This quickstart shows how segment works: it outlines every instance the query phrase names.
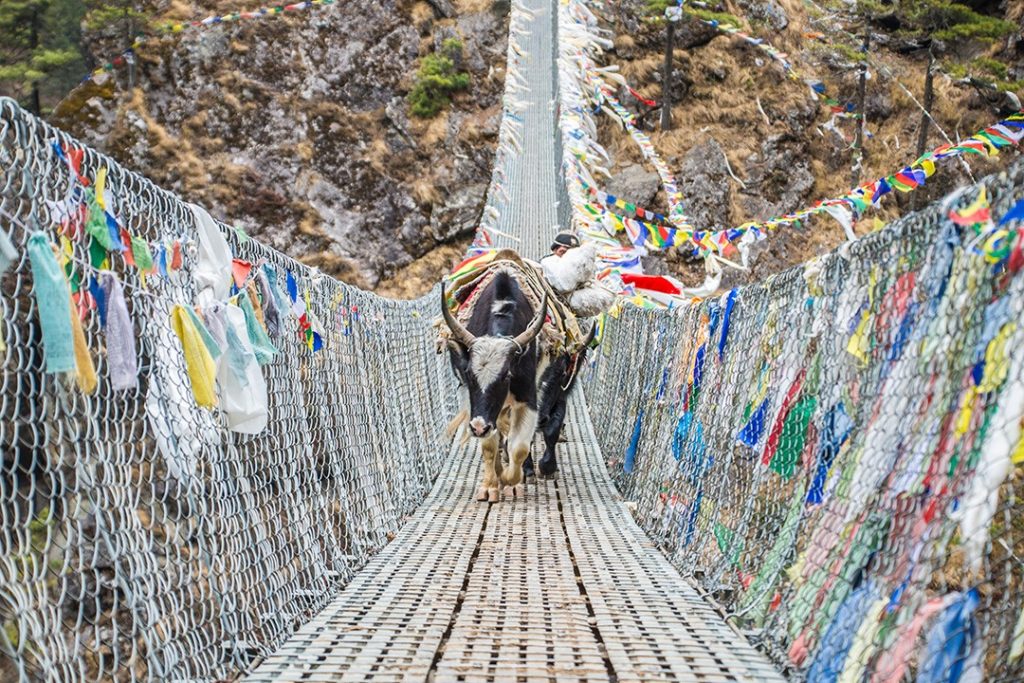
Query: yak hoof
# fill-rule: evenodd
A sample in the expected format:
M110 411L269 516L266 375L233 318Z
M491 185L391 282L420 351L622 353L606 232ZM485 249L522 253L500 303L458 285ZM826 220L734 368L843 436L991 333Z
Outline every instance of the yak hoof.
M493 503L500 501L500 492L498 487L493 487L481 486L478 490L475 497L477 501Z
M557 463L553 458L550 461L546 460L541 460L539 467L539 477L547 479L554 477L558 470Z
M521 483L513 486L504 486L504 494L506 498L520 499L525 498L526 493L526 489L525 485Z

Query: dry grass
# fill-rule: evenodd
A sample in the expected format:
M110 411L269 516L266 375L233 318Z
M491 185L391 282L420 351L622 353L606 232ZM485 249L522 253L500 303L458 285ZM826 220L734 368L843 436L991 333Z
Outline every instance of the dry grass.
M455 4L456 12L460 15L490 11L494 3L493 0L455 0Z
M410 128L412 134L416 137L419 144L423 147L428 148L432 148L440 144L446 138L448 125L449 115L448 110L444 110L439 115L432 119L427 120L412 118Z
M388 170L391 153L389 148L385 140L379 137L374 137L370 142L364 153L364 157L370 164L371 168L379 174L386 175Z
M165 10L160 13L160 19L168 21L182 21L193 18L196 14L191 2L187 2L184 0L171 0Z
M434 11L427 2L420 1L414 3L408 10L412 23L417 26L426 21L434 19Z
M424 176L417 176L411 180L412 195L418 204L422 207L428 206L440 203L441 199L441 194L432 177Z
M300 260L307 265L316 267L326 274L363 289L370 289L365 279L360 272L358 263L349 258L338 255L325 250L314 254L309 254L301 257Z
M644 84L644 88L658 89L658 97L660 97L660 86L656 86L648 83L656 72L662 67L663 58L655 54L649 54L645 56L637 59L621 61L619 64L620 68L620 73L632 84L637 83ZM643 90L639 91L645 94Z

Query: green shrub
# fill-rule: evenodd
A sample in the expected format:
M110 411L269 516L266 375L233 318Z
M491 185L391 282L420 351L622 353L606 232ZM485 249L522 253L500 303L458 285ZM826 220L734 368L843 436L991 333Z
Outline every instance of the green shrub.
M1001 80L1006 80L1008 76L1008 68L1006 64L995 59L984 57L973 60L973 65L979 69Z
M450 104L452 93L467 89L470 83L470 75L465 72L457 72L456 61L462 58L462 43L454 38L448 38L442 45L441 50L423 58L416 76L416 82L408 97L412 115L423 118L432 118Z

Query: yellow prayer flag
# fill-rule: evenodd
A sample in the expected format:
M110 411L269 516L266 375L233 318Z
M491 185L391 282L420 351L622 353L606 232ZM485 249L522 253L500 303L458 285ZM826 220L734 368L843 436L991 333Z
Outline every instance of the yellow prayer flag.
M215 380L216 365L192 319L182 305L175 305L171 312L171 326L181 342L188 375L197 404L202 407L211 408L216 405Z
M68 311L71 319L73 346L76 370L76 381L81 390L88 395L96 390L98 383L96 372L88 347L74 301L72 301Z
M104 194L107 171L107 167L102 167L97 172L95 183L95 190L96 200L101 209L105 211L107 210Z
M1019 464L1024 463L1024 436L1022 436L1012 454L1011 459L1014 464Z

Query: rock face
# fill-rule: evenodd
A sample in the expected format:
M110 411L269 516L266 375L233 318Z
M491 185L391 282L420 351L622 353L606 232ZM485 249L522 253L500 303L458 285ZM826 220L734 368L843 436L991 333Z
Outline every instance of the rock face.
M801 207L815 182L805 141L790 135L772 135L763 141L760 150L749 157L746 162L746 187L742 201L745 214L760 217L782 215Z
M651 206L656 194L660 188L660 179L656 172L650 171L639 165L635 164L625 167L611 178L605 188L607 192L618 197L623 197L642 206Z
M739 7L743 9L747 18L753 22L762 22L772 29L777 30L785 29L789 25L789 20L785 11L778 3L773 0L760 1L756 0L738 0Z
M507 3L382 1L339 4L287 17L223 25L143 48L136 90L95 87L55 114L55 123L161 185L209 208L213 213L296 258L349 281L371 288L384 276L440 244L473 231L483 206L497 136L507 37ZM413 85L418 61L446 37L456 37L463 45L460 68L471 73L470 90L455 97L452 107L432 121L410 120L405 96Z
M689 150L683 160L681 169L677 176L678 185L686 201L686 213L694 225L723 228L731 226L730 215L731 180L729 176L723 149L713 137Z

